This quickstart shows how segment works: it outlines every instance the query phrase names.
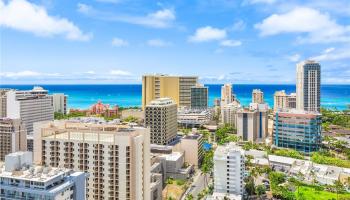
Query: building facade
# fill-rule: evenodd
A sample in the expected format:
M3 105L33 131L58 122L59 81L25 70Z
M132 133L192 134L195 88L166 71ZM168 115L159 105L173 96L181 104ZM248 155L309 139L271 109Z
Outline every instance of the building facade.
M175 138L177 134L177 105L172 99L168 98L160 98L150 102L145 108L145 127L150 127L150 133L151 143L154 144L166 145L172 142Z
M68 96L62 93L54 93L56 94L52 94L52 103L54 111L55 112L61 113L65 115L67 114L67 110Z
M25 127L21 121L20 119L0 118L0 161L4 161L6 155L14 152L21 151L26 151L27 149L27 133Z
M263 104L264 102L264 97L263 92L259 89L254 89L252 92L252 103Z
M296 106L298 110L313 111L320 112L320 96L321 74L321 68L320 64L314 61L308 60L297 64L297 68L296 89Z
M34 162L43 165L54 167L60 166L89 173L87 185L87 199L92 200L111 199L139 200L143 199L146 200L150 199L150 158L149 129L109 124L98 124L62 121L53 121L55 122L39 123L35 124L34 143Z
M231 126L236 127L237 123L237 112L241 107L241 105L240 104L236 102L233 102L231 103L221 107L221 120L223 124L227 124Z
M274 94L274 111L276 111L286 109L295 109L296 107L296 93L286 94L285 90L280 90L282 91L276 91Z
M236 127L237 131L237 135L241 137L243 141L262 142L264 142L264 140L268 134L268 110L266 109L249 109L246 108L238 110L237 115L237 123Z
M180 76L158 75L144 75L142 78L142 109L144 110L146 105L147 105L152 101L159 98L163 98L167 97L173 99L179 107L191 107L191 88L198 83L198 77L194 76Z
M244 190L243 182L245 170L244 159L245 161L244 151L233 143L230 143L225 146L218 146L215 151L213 161L214 159L214 193L219 193L227 195L236 195L242 197Z
M191 87L191 109L197 109L201 110L209 108L208 107L208 87L204 87L203 85L198 84L195 86Z
M273 144L278 147L285 148L291 148L303 153L308 154L319 150L321 143L321 116L319 113L296 110L285 112L274 112L273 137Z
M52 98L48 95L48 91L40 87L34 87L33 90L22 91L12 90L6 92L6 107L7 117L15 119L21 119L26 128L28 134L32 135L33 129L33 123L43 121L49 121L54 119L54 112L52 104Z
M33 165L32 160L32 152L15 152L17 153L12 153L6 156L4 165L0 167L0 199L34 199L57 200L82 200L86 199L86 175L82 172L75 172L70 169L45 167L37 165Z
M221 107L226 105L232 102L233 101L233 97L232 86L231 84L224 84L221 88L221 104L220 102Z

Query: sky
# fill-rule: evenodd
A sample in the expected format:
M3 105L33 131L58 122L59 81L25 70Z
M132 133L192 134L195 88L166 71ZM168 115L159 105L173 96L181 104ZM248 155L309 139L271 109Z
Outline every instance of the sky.
M322 84L350 84L350 0L172 0L160 1L122 0L91 0L87 1L61 0L0 0L0 84L117 84L140 83L142 74L197 75L201 83L286 84L295 84L295 69L297 63L307 59L312 59L320 62L322 69Z

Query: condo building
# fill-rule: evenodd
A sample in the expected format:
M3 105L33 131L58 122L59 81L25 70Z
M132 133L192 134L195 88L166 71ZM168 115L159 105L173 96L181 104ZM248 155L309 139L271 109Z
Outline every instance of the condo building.
M6 117L17 119L21 119L26 128L28 134L32 134L33 130L33 123L36 122L54 120L54 112L52 104L52 98L48 95L48 91L40 87L35 87L31 90L19 91L15 90L11 90L6 92Z
M214 192L213 196L228 196L232 199L241 199L244 191L243 181L244 177L245 169L245 165L244 163L245 157L243 149L233 143L230 143L224 146L218 146L215 151L213 160L214 164ZM236 198L232 198L233 195Z
M7 116L6 107L7 103L7 99L6 94L10 89L3 88L3 90L1 87L0 92L0 117L5 117Z
M296 107L296 93L294 93L286 94L285 90L280 90L282 91L276 91L274 94L274 111L280 110L291 109L295 109Z
M0 161L4 161L6 155L14 152L21 151L26 151L27 149L27 133L24 125L20 119L0 118Z
M86 195L86 175L82 172L76 172L70 169L51 167L46 167L38 165L33 165L32 160L32 152L15 152L6 156L4 165L0 165L0 199L6 200L19 199L65 200L84 200Z
M254 89L252 92L252 103L264 104L262 103L264 103L264 99L263 92L259 89Z
M233 100L232 85L230 84L224 84L221 88L221 101L220 105L223 106L224 106L232 102Z
M142 78L142 109L144 110L146 105L147 105L152 101L159 98L163 98L167 97L173 99L179 107L186 107L191 108L191 88L198 83L198 77L194 76L181 76L159 75L144 75Z
M262 142L264 142L264 140L268 134L268 110L265 105L267 104L253 104L249 106L251 107L249 108L242 108L237 111L237 122L236 127L237 131L237 135L241 137L243 141Z
M208 108L208 87L204 87L204 85L198 84L195 86L191 87L191 109L196 109L203 110Z
M296 91L296 108L299 110L311 111L315 111L320 112L320 95L321 73L321 67L319 63L311 60L307 60L297 64Z
M152 144L166 145L172 142L175 138L177 134L177 105L172 99L168 98L160 98L150 102L145 108L145 127L150 128L150 140Z
M116 199L125 200L146 200L150 199L150 156L149 129L143 128L109 124L99 124L63 121L55 121L51 122L35 123L34 142L34 162L42 165L54 167L63 166L67 168L86 172L90 175L87 181L87 199L92 200L99 200L103 199L108 200Z
M55 112L61 113L66 115L67 113L67 104L68 96L62 93L54 93L56 94L52 94L52 103L54 111Z
M231 126L236 127L237 123L237 112L241 107L241 105L237 102L233 102L231 103L221 107L221 120L223 124L227 124Z
M273 126L273 144L278 147L285 148L291 148L303 153L308 154L319 150L321 143L321 114L316 112L312 112L297 110L291 110L287 112L279 111L275 112L273 117L274 121Z

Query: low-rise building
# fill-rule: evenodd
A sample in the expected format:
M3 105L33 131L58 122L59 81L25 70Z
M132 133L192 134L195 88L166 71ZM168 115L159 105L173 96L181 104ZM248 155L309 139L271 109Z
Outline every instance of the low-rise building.
M210 110L202 110L184 109L180 109L177 114L177 118L178 124L184 127L200 127L206 124L210 121L212 115Z
M57 200L82 200L86 199L86 175L82 172L75 172L70 169L60 168L45 167L37 165L33 165L32 160L32 152L15 152L6 156L4 165L0 167L0 199L34 199Z
M285 148L290 148L306 154L310 154L311 153L319 150L321 143L321 125L322 121L321 118L321 114L315 112L311 112L296 110L290 110L286 112L280 111L275 112L273 117L274 121L273 136L273 144L278 147Z

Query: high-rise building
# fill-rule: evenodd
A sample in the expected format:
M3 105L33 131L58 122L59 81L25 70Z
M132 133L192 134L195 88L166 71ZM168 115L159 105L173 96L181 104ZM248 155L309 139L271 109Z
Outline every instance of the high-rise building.
M176 138L177 132L177 105L172 99L168 98L160 98L150 102L145 109L145 126L150 128L151 142L153 144L167 145L172 142Z
M234 199L241 199L244 191L243 182L245 171L245 167L244 163L245 157L244 152L241 147L237 146L233 143L230 143L225 146L218 146L215 151L213 160L214 162L214 195L220 196L216 193L222 194L226 194L223 196L229 196L234 195L238 197Z
M14 152L21 151L26 151L27 149L27 133L25 127L21 121L20 119L0 118L0 161L4 161L6 155Z
M246 108L242 108L237 111L237 122L236 127L238 136L242 137L243 141L262 142L263 142L266 137L268 134L268 109L264 106L262 106L267 104L254 104L249 107L251 107L250 109Z
M297 64L296 93L296 107L298 110L313 111L320 111L320 95L321 73L321 68L320 64L314 61L308 60Z
M280 90L282 91L276 91L274 94L274 111L276 111L282 109L282 110L287 109L295 109L296 107L296 93L286 94L285 90Z
M19 199L65 200L84 200L86 196L86 175L82 172L75 172L70 169L46 167L38 165L33 165L32 160L32 152L15 152L6 156L4 165L0 167L0 199L6 200Z
M305 111L299 110L289 110L288 112L278 111L274 113L273 136L273 144L278 147L287 148L291 148L309 155L312 152L318 151L321 145L321 114L314 112Z
M21 119L26 128L28 134L32 134L33 130L33 123L36 122L54 120L54 113L52 103L52 98L48 95L48 91L40 87L35 87L31 90L19 91L15 90L11 90L6 92L6 116L10 118L17 119L17 118Z
M208 87L204 87L203 85L198 84L195 86L191 87L191 109L201 109L199 110L207 109L208 107Z
M35 124L34 141L34 162L42 165L54 167L60 166L89 173L87 188L87 199L91 200L100 199L105 199L146 200L150 199L150 156L149 129L110 124L98 124L63 121L54 121L52 122L44 122Z
M144 75L142 78L142 109L144 110L145 106L149 104L153 100L160 98L164 98L167 97L173 99L179 107L191 107L191 87L195 86L198 81L198 77L194 76L180 76L158 75Z
M254 89L252 92L252 103L262 104L264 103L264 99L263 92L259 89Z
M6 109L7 101L6 92L10 90L11 89L0 89L0 118L2 117L6 117L7 115Z
M241 105L237 102L233 102L231 103L226 105L222 107L221 108L221 120L223 124L227 124L231 126L236 127L237 123L237 112L241 107Z
M224 84L221 88L221 101L220 105L223 106L224 106L232 102L233 100L232 85L230 84Z
M55 112L61 113L63 114L67 114L67 102L68 96L62 93L56 93L52 95L52 103L54 111Z

